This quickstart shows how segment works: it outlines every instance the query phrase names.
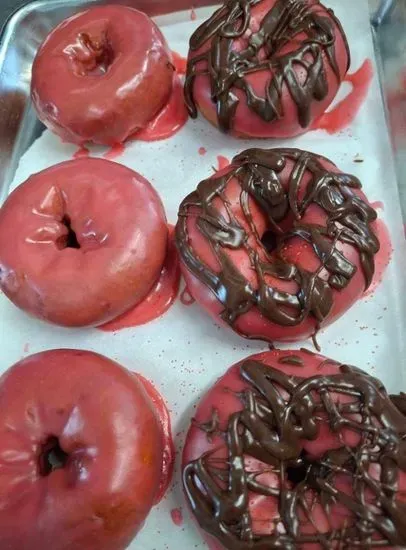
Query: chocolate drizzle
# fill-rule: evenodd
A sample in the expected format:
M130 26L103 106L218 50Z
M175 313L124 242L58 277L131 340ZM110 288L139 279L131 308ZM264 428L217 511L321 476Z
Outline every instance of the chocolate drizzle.
M300 356L296 355L284 355L284 356L280 358L278 362L281 364L284 364L296 366L304 366L304 362L302 358Z
M246 360L240 367L240 375L248 385L240 397L243 409L230 415L224 437L227 455L216 456L217 450L204 454L184 468L183 478L187 497L200 526L229 550L298 550L306 543L317 543L320 548L343 550L406 547L406 502L398 493L401 472L406 472L406 419L392 402L379 381L354 367L337 364L337 374L312 376L308 378L287 375L280 370L253 360ZM254 495L263 495L275 500L278 511L275 515L273 527L270 517L268 534L255 533L249 502ZM318 438L320 425L326 423L343 443L342 447L328 451L316 460L303 450L303 441ZM334 517L336 524L340 516L334 516L335 504L346 510L348 515L342 516L340 528L333 528L329 520ZM350 447L343 442L343 429L358 435L358 444ZM271 471L278 476L279 484L267 485L260 473ZM247 456L260 460L264 468L258 472L247 467ZM317 529L317 516L322 510L329 525L329 530Z
M210 80L212 101L216 104L219 128L226 133L232 129L234 117L240 100L236 91L242 92L250 109L267 123L283 118L282 89L286 85L297 108L299 124L305 129L311 123L311 106L314 101L323 101L329 94L326 64L330 65L339 83L341 78L335 47L336 35L335 25L339 30L347 50L349 69L350 53L344 32L332 10L322 9L319 0L277 0L264 17L257 32L249 32L251 21L251 8L263 2L263 0L227 0L224 5L196 30L190 41L191 52L188 63L185 86L185 97L189 112L194 119L198 114L193 94L195 80L198 75L207 75ZM247 76L263 70L269 71L270 75L263 97L258 95L248 81ZM211 41L203 53L192 55ZM236 41L245 43L236 49Z
M236 330L235 324L240 316L256 307L266 319L281 326L299 326L309 315L315 319L317 327L327 318L333 305L333 290L344 290L358 269L339 249L342 244L352 245L358 252L365 279L365 289L370 285L374 272L374 255L379 251L379 242L371 226L378 214L353 192L362 186L356 177L328 170L323 166L321 157L295 149L250 149L236 156L225 175L213 177L200 183L195 191L185 198L180 207L176 233L177 245L183 261L191 272L212 291L224 308L221 317ZM314 273L283 259L283 247L292 238L297 238L311 245L320 262L320 266ZM218 272L204 264L190 242L188 225L191 219L210 245L219 266ZM257 287L252 286L226 251L245 249L257 278ZM248 233L233 213L225 195L228 184L233 177L241 188L239 200L241 212L250 229ZM250 198L263 210L268 226L263 236L259 234L250 209ZM307 210L312 205L317 205L327 216L323 226L302 222ZM283 292L267 284L268 276L284 281L295 282L298 289L296 293ZM275 239L276 249L271 252L264 247L264 235L270 232Z

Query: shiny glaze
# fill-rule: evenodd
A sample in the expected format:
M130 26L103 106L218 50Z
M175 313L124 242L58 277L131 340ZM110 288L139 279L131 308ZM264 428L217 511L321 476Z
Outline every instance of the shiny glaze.
M175 301L179 292L181 276L179 261L179 257L174 240L174 226L168 225L168 246L166 256L160 276L146 297L138 304L134 308L106 324L99 327L102 331L111 332L145 324L154 320L165 314Z
M268 339L297 339L313 335L317 328L331 321L359 298L372 281L379 244L374 227L377 215L360 191L361 185L356 177L340 173L332 163L314 154L294 149L250 149L236 156L230 166L211 178L200 183L195 191L185 198L180 207L177 228L177 242L182 258L187 285L193 296L213 313L243 336ZM211 293L212 303L203 295L205 286ZM256 329L253 323L254 314L258 320ZM263 236L272 237L269 244Z
M174 68L171 62L171 54L159 29L145 14L129 7L109 5L91 8L64 21L50 34L41 47L34 61L32 77L32 98L40 120L65 140L81 144L88 141L106 145L113 145L124 141L137 130L144 128L165 105L171 93Z
M154 505L159 503L165 495L172 480L175 462L175 449L174 442L172 438L171 421L169 411L165 401L152 382L138 373L134 374L143 387L154 407L161 426L163 437L162 465L160 478L160 482L156 496L155 495Z
M174 75L171 95L167 103L154 119L149 122L145 128L129 137L130 139L142 141L157 141L167 139L173 136L181 130L188 120L188 115L186 107L184 103L183 95L182 84L178 76Z
M119 143L114 145L107 151L102 155L104 159L111 160L115 160L123 155L125 151L125 145L121 143Z
M175 67L176 73L180 76L182 76L186 74L187 64L187 58L186 58L182 56L178 53L174 51L172 51L172 61Z
M406 488L406 431L404 395L389 397L381 382L360 370L302 350L291 352L276 350L248 358L230 369L213 387L199 405L185 444L183 478L186 495L197 522L208 536L207 541L211 550L266 550L277 549L292 550L402 548L406 545L406 505L403 492ZM288 362L293 353L303 363L300 369Z
M231 132L253 137L280 137L298 134L306 130L317 115L323 113L335 95L342 79L349 67L350 55L344 32L332 10L328 10L317 0L229 0L196 30L190 41L190 50L185 87L185 96L190 115L195 118L199 107L207 118L218 125L223 132ZM209 90L212 108L206 100ZM250 124L238 117L249 118ZM283 129L284 118L287 128Z
M145 297L160 274L165 257L167 244L167 227L162 203L152 186L140 175L121 165L100 159L81 159L62 163L30 177L11 194L0 211L0 288L18 307L41 319L64 326L94 326L110 320L125 312Z
M0 451L1 463L0 490L0 548L10 550L95 550L124 550L141 527L156 499L167 474L163 474L163 450L168 445L169 431L164 435L158 410L141 383L134 375L116 363L102 356L91 352L71 350L54 350L26 358L6 372L0 379ZM65 455L60 467L44 470L46 463L45 450L51 435Z

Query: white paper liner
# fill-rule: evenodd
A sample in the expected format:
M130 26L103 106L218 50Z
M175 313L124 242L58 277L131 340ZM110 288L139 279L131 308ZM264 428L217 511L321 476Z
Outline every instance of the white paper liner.
M210 175L219 155L230 158L247 147L271 147L290 146L317 152L331 159L344 171L354 174L360 178L370 201L384 201L384 211L379 213L389 228L394 249L393 258L383 282L373 295L360 301L336 323L321 333L318 338L323 353L340 361L354 364L377 375L394 392L404 389L405 340L406 252L399 201L378 78L375 76L367 99L352 126L332 137L320 130L292 140L243 141L224 136L202 118L190 122L175 136L167 141L151 143L134 142L128 145L125 152L117 161L141 173L153 183L163 199L169 222L175 223L179 202L203 179ZM23 357L42 350L65 347L93 350L112 358L152 380L165 397L172 413L174 439L178 452L182 447L185 433L198 398L232 364L250 354L267 349L267 344L244 341L231 331L218 327L196 304L186 307L178 301L163 317L147 325L108 334L97 330L69 330L47 325L25 315L0 295L0 347L2 351L1 372ZM201 549L206 548L189 516L182 493L179 463L179 451L173 486L161 504L152 511L143 530L130 546L131 550ZM352 55L352 72L360 67L366 58L374 59L367 0L330 0L325 3L334 9L341 20L348 37ZM61 142L47 130L22 158L16 175L14 187L30 175L61 161L71 159L76 148ZM213 11L210 7L196 10L196 20L191 20L189 11L156 18L172 49L186 57L190 33ZM182 508L184 520L182 526L175 526L169 513L175 508ZM91 155L98 156L107 150L93 147ZM285 347L313 347L309 341ZM197 151L203 146L208 152L203 156ZM363 163L353 162L356 157L364 159ZM339 98L348 91L344 85Z

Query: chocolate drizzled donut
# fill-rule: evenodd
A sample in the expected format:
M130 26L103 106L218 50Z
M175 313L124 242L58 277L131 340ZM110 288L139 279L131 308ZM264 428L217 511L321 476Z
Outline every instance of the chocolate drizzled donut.
M189 271L210 289L224 307L221 318L236 330L235 324L240 316L257 307L264 318L281 326L292 327L300 324L311 315L319 325L328 317L333 305L333 290L344 290L358 269L339 248L339 244L349 244L358 251L367 289L374 275L374 256L379 250L379 242L371 226L377 215L374 209L353 192L362 186L356 177L326 169L319 155L295 149L249 149L235 157L227 173L201 182L195 191L185 198L180 207L176 233L177 245L184 263ZM320 267L313 272L285 260L282 253L284 244L294 237L310 244L320 261ZM210 245L220 267L217 272L202 261L190 242L188 227L188 219L197 219L196 226ZM248 233L231 211L224 193L231 178L235 178L239 185L241 211L255 239L256 248L250 242ZM258 288L254 288L227 254L227 250L245 249L258 280ZM266 217L268 228L276 244L271 256L266 247L264 236L259 234L248 203L253 198ZM317 205L326 215L326 225L306 223L301 221L310 205ZM282 281L294 281L299 289L296 293L282 292L266 283L267 275ZM289 175L281 176L289 161L293 164ZM228 217L223 215L218 206L220 200ZM290 228L286 229L287 218L294 218ZM310 174L312 179L304 185L304 178Z
M293 376L257 360L249 359L240 364L237 374L247 387L237 396L241 403L241 410L231 412L222 435L227 455L216 456L216 448L188 463L184 468L183 479L187 498L200 527L214 537L228 550L299 550L305 543L316 543L321 548L343 550L406 547L406 503L398 496L400 472L406 472L406 418L391 400L380 382L357 368L326 361L337 366L337 374L319 375L307 377ZM332 433L341 436L344 429L358 435L358 443L351 447L346 444L326 452L319 458L311 458L303 449L303 440L316 440L321 424L327 424ZM257 534L253 528L250 500L254 495L268 496L278 502L273 527L268 534ZM266 471L273 471L279 482L270 486L261 480L260 473L247 466L246 459L251 457L262 463ZM349 513L339 530L331 526L332 507L338 505ZM321 507L331 528L318 530L312 516L315 506ZM293 482L291 471L300 473L300 478ZM313 525L311 532L303 527L305 523ZM349 490L343 490L340 481L348 485Z
M185 98L190 115L194 118L198 115L194 95L195 76L206 75L210 78L211 97L217 108L218 127L226 133L233 128L233 120L240 100L234 90L243 91L250 110L264 121L269 122L283 118L282 88L286 85L297 108L300 127L307 128L311 121L311 104L325 99L330 92L325 65L329 64L340 85L341 77L336 52L336 26L341 35L347 52L348 70L350 62L350 53L344 31L332 10L326 10L322 13L318 12L319 0L277 0L261 22L259 30L249 36L243 49L235 48L235 42L241 39L250 27L252 9L264 0L227 0L223 6L195 31L190 40L190 51L185 86ZM247 76L260 71L269 71L269 80L262 97L258 95L248 81ZM195 55L208 41L212 41L208 49ZM285 52L287 43L293 45Z

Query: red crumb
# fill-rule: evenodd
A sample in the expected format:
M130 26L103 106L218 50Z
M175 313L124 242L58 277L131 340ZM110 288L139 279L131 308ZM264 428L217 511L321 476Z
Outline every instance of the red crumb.
M171 513L171 518L173 522L176 526L181 526L183 523L183 517L181 508L175 508L171 510L170 515Z

